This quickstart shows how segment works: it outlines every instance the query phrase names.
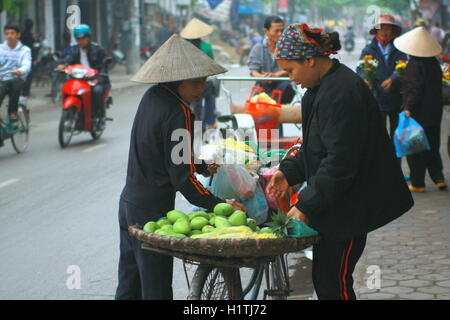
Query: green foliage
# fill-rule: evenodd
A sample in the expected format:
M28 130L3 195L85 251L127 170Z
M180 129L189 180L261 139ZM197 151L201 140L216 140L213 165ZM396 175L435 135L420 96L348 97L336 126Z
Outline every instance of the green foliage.
M20 14L25 12L30 2L30 0L4 0L2 1L3 7L3 9L12 15L17 19L19 18Z

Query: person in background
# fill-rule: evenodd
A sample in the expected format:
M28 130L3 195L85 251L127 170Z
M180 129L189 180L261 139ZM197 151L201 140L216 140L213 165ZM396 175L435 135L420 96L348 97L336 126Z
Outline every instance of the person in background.
M22 96L29 98L31 94L31 88L34 68L38 61L38 56L39 52L35 46L35 38L32 31L34 24L32 19L26 19L24 25L24 31L22 32L20 42L31 49L32 62L32 66L31 70L26 79L22 92Z
M198 100L192 103L191 106L193 108L196 119L202 121L203 130L216 128L216 88L212 80L206 82L206 87L202 97ZM213 48L211 44L203 40L202 38L206 37L213 32L213 27L196 18L193 18L180 33L181 37L189 41L209 57L214 60L215 58Z
M427 170L432 180L440 190L444 191L448 189L443 173L443 165L440 153L440 143L441 125L443 114L442 83L442 73L441 68L436 56L440 54L442 49L439 44L424 27L417 27L395 40L394 45L401 51L409 55L410 58L403 77L403 101L406 112L406 116L414 119L423 127L431 148L430 150L418 153L407 157L408 164L410 168L410 174L411 184L409 187L412 192L425 192L425 175Z
M444 39L445 31L441 28L439 23L436 23L431 27L430 32L431 35L441 46Z
M373 83L365 82L370 86L373 91L383 116L386 125L389 118L389 132L392 140L398 124L402 103L401 88L401 82L398 76L395 72L396 62L402 60L407 60L407 56L395 48L393 44L394 39L401 34L401 27L395 22L395 18L388 14L380 14L376 23L370 31L370 35L374 35L372 42L365 47L361 54L360 59L363 59L366 55L370 55L380 63L376 72L376 77ZM364 79L364 72L358 67L357 72L360 77Z
M20 42L21 31L19 26L15 24L7 24L4 28L4 38L6 39L4 43L0 45L0 107L6 95L9 95L8 114L10 119L13 124L18 121L17 114L20 95L27 76L31 69L32 60L31 55L31 49ZM4 144L1 135L0 137L0 147Z
M250 52L248 60L248 66L252 77L287 77L287 72L282 69L278 64L275 58L275 51L277 42L284 30L285 26L284 20L277 16L268 16L264 23L264 30L265 38L260 42L253 46ZM283 104L287 104L291 102L295 94L290 81L278 81L274 82L270 81L265 81L261 82L257 82L256 85L261 86L266 93L271 96L273 90L279 90L283 92L281 103Z
M65 58L65 63L68 65L81 64L89 67L98 70L100 74L96 80L98 81L92 92L93 112L93 116L100 119L100 124L104 127L105 115L105 103L103 98L107 89L111 87L111 83L108 74L108 69L106 65L104 65L104 61L106 54L105 50L98 44L91 41L92 33L91 29L88 25L81 24L73 30L74 35L77 41L77 45L72 46L69 52ZM58 70L63 70L65 66L62 64L58 66Z
M248 61L248 65L251 77L275 78L287 76L287 72L280 67L275 58L275 53L276 45L280 37L284 30L285 24L283 19L277 16L268 16L264 23L264 30L265 38L260 42L254 45L249 54ZM274 90L278 90L282 92L281 104L289 104L293 99L295 95L295 92L290 81L258 81L255 85L261 87L266 94L272 96ZM279 124L279 136L283 136L283 124Z

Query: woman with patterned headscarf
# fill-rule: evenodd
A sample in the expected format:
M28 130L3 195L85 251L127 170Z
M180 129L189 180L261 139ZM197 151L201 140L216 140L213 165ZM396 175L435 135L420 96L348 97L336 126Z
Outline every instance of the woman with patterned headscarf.
M288 187L306 182L306 187L300 191L297 204L287 214L308 224L320 233L322 239L313 249L313 283L319 299L357 299L353 290L353 270L364 250L368 233L399 217L412 207L413 201L395 156L394 149L387 133L376 101L367 85L353 71L330 56L341 48L338 33L323 33L322 29L311 29L305 24L290 25L281 37L277 45L277 56L279 65L289 73L291 80L308 89L302 101L302 111L304 144L296 156L283 161L269 185L269 191L277 198L284 195Z

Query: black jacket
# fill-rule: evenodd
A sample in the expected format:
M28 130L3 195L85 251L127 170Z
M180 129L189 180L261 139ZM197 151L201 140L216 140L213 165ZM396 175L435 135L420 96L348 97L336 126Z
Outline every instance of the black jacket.
M411 116L416 120L424 127L430 127L439 126L442 120L443 110L442 85L442 72L438 61L435 57L429 58L425 58L411 57L408 64L403 77L404 88L403 95L403 100L405 105L411 112Z
M108 72L107 67L103 63L106 56L105 50L99 45L91 41L88 46L88 52L87 54L89 63L91 68L98 70L101 74L106 75ZM70 65L79 64L81 63L80 52L80 45L75 45L70 48L70 52L68 54L65 58L65 62Z
M322 79L319 85L307 91L302 102L304 144L296 157L284 160L279 167L291 186L307 180L308 186L300 193L297 207L310 219L310 225L324 235L338 239L347 239L370 232L399 217L413 206L413 200L395 156L394 149L382 120L377 103L366 84L351 70L333 59L334 66Z
M207 170L206 164L201 160L197 165L192 153L193 139L187 145L189 150L180 150L181 142L188 142L176 136L178 129L188 130L193 138L194 116L189 107L180 102L174 95L161 85L152 86L145 94L139 106L132 129L126 185L122 193L123 198L141 208L151 208L157 206L159 202L166 202L166 198L175 197L175 191L180 191L190 203L202 208L212 211L215 205L224 201L214 196L206 189L201 184L195 177L194 172L202 173ZM180 155L183 160L180 164L171 156Z
M374 83L374 88L377 101L381 110L387 112L397 111L400 112L402 103L401 88L401 82L397 75L394 72L397 61L403 60L407 60L407 56L395 48L392 42L392 49L389 55L388 63L385 62L384 57L378 45L378 41L374 38L371 43L364 48L361 54L360 59L361 59L366 55L371 55L379 62ZM393 84L389 92L386 93L381 86L382 82L390 78L393 80ZM357 72L360 77L364 79L364 74L362 70L358 68Z

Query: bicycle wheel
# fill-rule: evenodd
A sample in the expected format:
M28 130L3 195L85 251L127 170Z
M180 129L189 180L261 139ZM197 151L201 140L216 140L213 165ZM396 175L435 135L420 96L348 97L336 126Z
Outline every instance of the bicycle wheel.
M190 295L190 299L195 300L243 300L242 288L240 279L239 268L218 268L207 265L200 265L196 271L192 281L192 286Z
M289 276L287 266L283 255L276 257L275 261L269 263L269 272L271 279L271 287L269 290L270 293L269 296L272 300L286 300L289 295L290 291L289 282Z
M75 107L68 109L64 109L61 116L58 135L60 147L64 148L69 145L75 130L75 128L77 121L77 117L78 113Z
M11 139L13 147L18 154L25 152L28 147L29 143L29 125L28 117L26 113L27 112L23 107L19 107L17 115L18 116L17 127L11 136Z

